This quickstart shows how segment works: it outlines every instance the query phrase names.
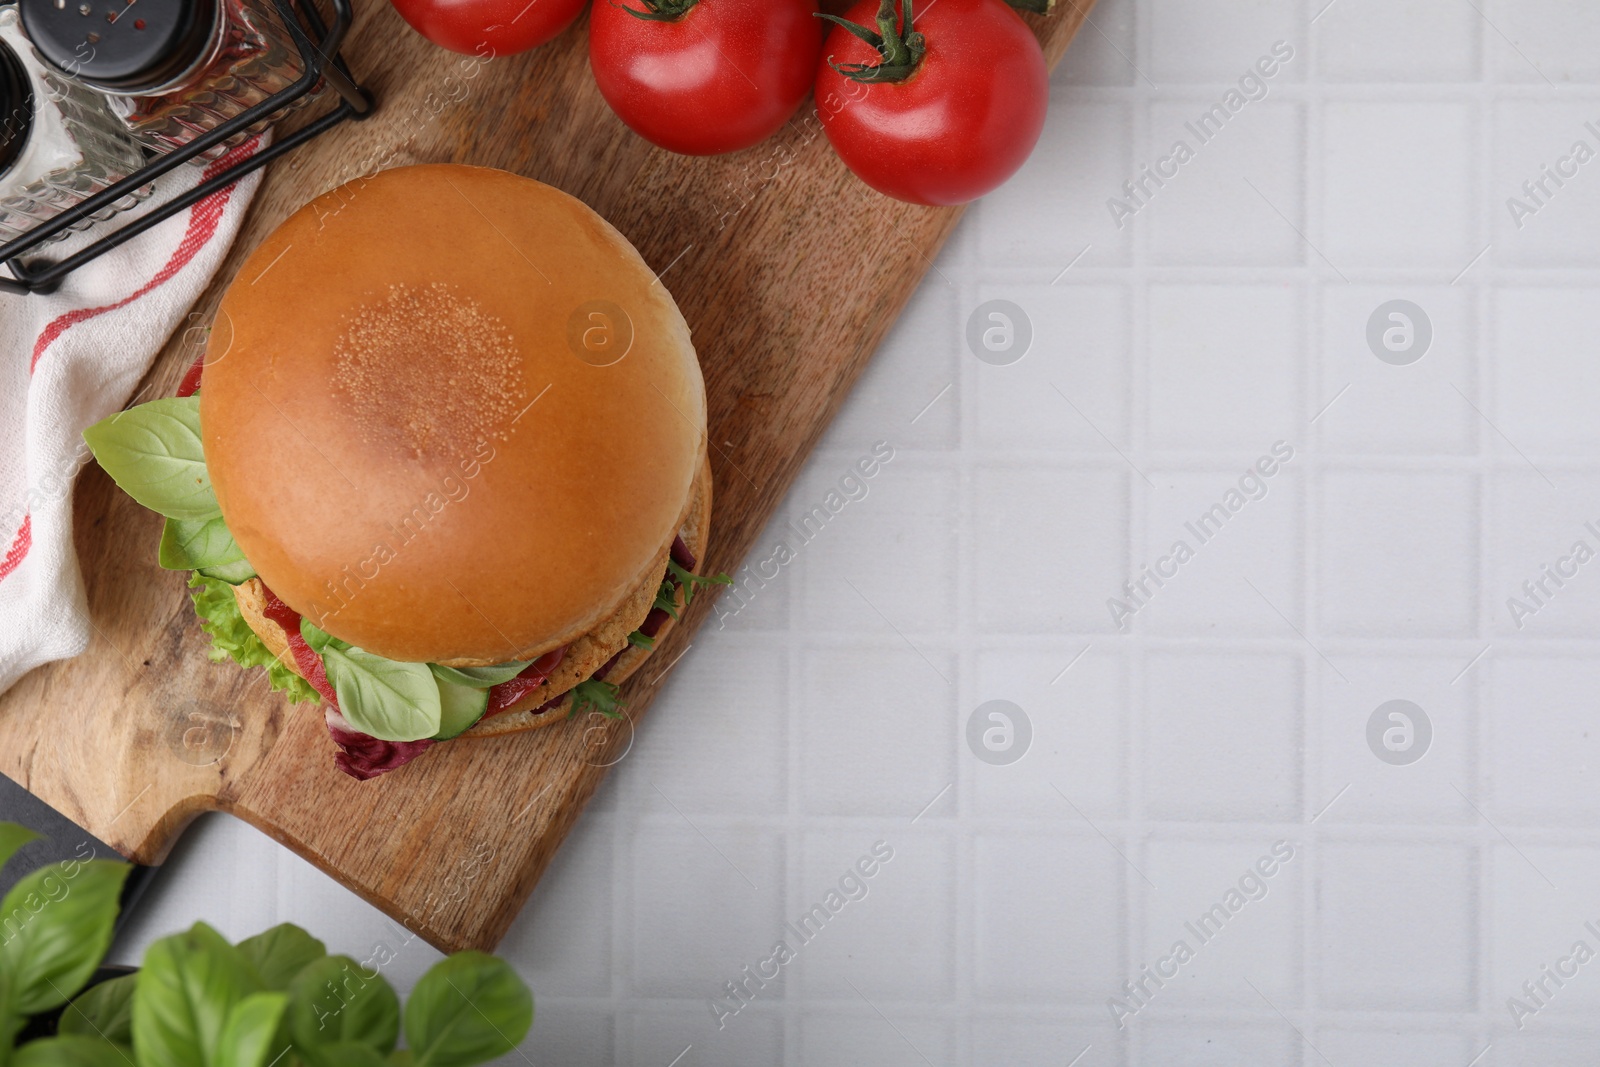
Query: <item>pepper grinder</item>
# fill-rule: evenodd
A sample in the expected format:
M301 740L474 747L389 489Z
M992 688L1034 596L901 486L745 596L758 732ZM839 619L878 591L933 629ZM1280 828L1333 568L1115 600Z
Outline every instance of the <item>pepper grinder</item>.
M100 96L60 78L37 60L21 31L15 8L0 6L0 243L8 242L137 171L146 162L143 151ZM149 185L73 226L77 231L129 207L151 192Z
M305 72L302 57L272 0L19 0L22 25L42 60L61 74L107 95L112 109L133 134L157 152L173 151L290 86ZM194 160L199 164L217 157L267 124L261 122Z

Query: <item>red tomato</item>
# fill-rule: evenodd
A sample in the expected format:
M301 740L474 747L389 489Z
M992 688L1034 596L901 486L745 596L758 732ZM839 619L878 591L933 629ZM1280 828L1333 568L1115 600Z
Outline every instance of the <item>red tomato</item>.
M489 57L510 55L531 49L555 37L570 25L582 10L587 0L391 0L395 8L412 27L433 43L460 53Z
M849 169L874 189L902 200L927 205L959 205L986 194L1006 181L1027 160L1042 130L1048 102L1048 69L1036 36L1004 0L926 0L913 4L914 30L925 38L925 53L905 79L864 84L841 75L829 63L877 65L881 57L875 48L836 25L826 43L815 86L820 115L828 138ZM875 31L879 0L859 0L843 18Z
M628 10L645 11L651 0L596 0L590 15L590 62L602 95L623 122L656 145L682 154L705 155L734 151L758 143L777 131L792 115L811 88L825 28L815 16L816 0L691 0L687 10L671 20L643 19ZM676 0L653 0L663 14L670 13Z

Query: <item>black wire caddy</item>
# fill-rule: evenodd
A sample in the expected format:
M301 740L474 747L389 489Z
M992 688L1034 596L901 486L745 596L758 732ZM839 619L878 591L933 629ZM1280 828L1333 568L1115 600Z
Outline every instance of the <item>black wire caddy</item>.
M68 274L349 119L365 120L377 106L371 92L359 85L338 51L354 17L350 0L330 0L335 19L329 27L311 0L272 0L300 55L304 71L294 83L172 152L156 156L133 173L0 247L0 262L11 276L0 273L0 292L47 294L56 290ZM22 257L61 236L96 213L295 104L321 84L331 86L341 98L337 107L185 192L108 231L78 251L56 262L36 255L25 265Z

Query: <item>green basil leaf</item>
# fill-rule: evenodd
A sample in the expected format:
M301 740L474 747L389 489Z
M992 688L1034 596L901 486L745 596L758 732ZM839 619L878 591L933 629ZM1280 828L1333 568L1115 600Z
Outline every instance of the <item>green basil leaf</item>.
M130 1049L99 1038L73 1035L55 1037L32 1042L18 1050L12 1067L127 1067L135 1061Z
M425 664L395 662L354 647L340 648L329 642L322 653L328 676L335 689L340 711L354 729L380 739L392 741L413 741L432 737L440 729L442 710L437 682Z
M260 979L246 959L213 928L199 922L188 931L156 941L146 950L133 1003L133 1029L139 1067L213 1067L213 1058L234 1006L260 990Z
M288 1026L296 1048L312 1067L338 1067L350 1061L336 1054L335 1046L356 1043L383 1055L393 1050L398 1040L401 1006L395 991L376 969L368 969L349 956L330 956L303 970L291 987Z
M240 561L212 567L200 568L197 573L210 578L221 580L231 585L240 585L252 578L257 577L257 573L248 561Z
M14 1050L13 1046L16 1038L26 1026L27 1020L9 1013L4 1009L9 996L8 985L8 977L4 971L0 971L0 1067L11 1067Z
M41 835L16 823L0 822L0 868L4 867L20 848L35 840L40 839Z
M120 487L138 503L171 519L206 520L221 515L204 458L200 429L199 397L158 399L111 416L85 429L83 436L99 463Z
M504 960L476 952L464 952L445 959L428 971L414 988L404 1012L406 1038L417 1067L467 1067L502 1056L518 1048L530 1029L535 1014L530 989Z
M88 981L109 949L122 886L131 868L125 863L96 860L80 864L69 878L57 864L32 872L19 881L0 903L0 971L9 972L8 1011L20 1015L32 1015L61 1006Z
M163 568L175 570L194 570L245 561L245 557L220 515L206 520L167 519L164 526L157 559Z
M427 665L438 679L447 683L480 689L487 689L515 678L529 665L530 661L506 663L492 666L457 668L431 663Z
M210 1063L216 1067L264 1067L270 1060L287 1052L287 1046L275 1045L274 1038L288 1003L288 995L281 992L258 992L250 995L236 1003L229 1012Z
M62 1014L58 1031L63 1034L98 1038L126 1045L132 1044L132 1003L137 984L137 974L131 974L97 984L76 997Z
M307 618L301 617L300 628L302 637L312 649L320 655L330 646L343 650L351 647L349 643L336 638L315 626Z
M235 946L245 959L254 966L266 989L272 991L288 991L295 976L310 965L328 956L325 944L294 924L284 923L246 940Z
M369 1046L351 1042L342 1042L319 1050L320 1059L306 1061L313 1067L382 1067L399 1061L392 1058L386 1059L384 1055Z

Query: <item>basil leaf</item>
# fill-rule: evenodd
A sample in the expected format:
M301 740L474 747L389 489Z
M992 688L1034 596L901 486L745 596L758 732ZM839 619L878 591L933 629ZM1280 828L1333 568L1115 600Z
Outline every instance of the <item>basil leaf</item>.
M244 957L213 928L199 922L187 932L157 940L146 950L133 1003L133 1032L139 1067L213 1067L213 1058L234 1006L260 990L260 978Z
M305 969L291 985L288 1027L296 1048L312 1067L341 1067L350 1060L339 1054L338 1045L357 1044L386 1055L398 1042L401 1004L393 988L375 969L369 970L349 956L330 956Z
M374 1067L380 1067L410 1061L399 1059L404 1053L396 1053L389 1059L369 1046L351 1042L343 1042L321 1048L317 1054L320 1058L307 1060L311 1067Z
M294 978L309 966L327 956L325 944L294 924L284 923L239 943L236 949L256 970L267 990L287 992Z
M158 399L111 416L85 429L82 435L99 463L120 487L138 503L171 519L204 520L221 515L207 470L200 433L199 397Z
M131 974L97 984L76 997L62 1014L58 1031L63 1034L98 1038L126 1045L132 1044L132 1001L137 983L137 974Z
M134 1061L129 1049L99 1038L73 1035L55 1037L32 1042L18 1050L13 1061L14 1067L126 1067Z
M351 647L348 643L336 638L315 626L307 619L302 616L300 626L302 637L315 652L321 654L330 646L340 649L347 649Z
M244 561L245 557L222 518L218 516L204 520L169 519L165 522L159 548L158 561L163 568L175 570L193 570Z
M239 585L258 575L247 561L238 562L203 568L198 571L203 576L224 581L231 585Z
M288 1003L288 996L281 992L258 992L250 995L236 1003L229 1012L210 1063L215 1067L265 1067L269 1060L287 1051L287 1046L275 1045L274 1038Z
M14 1054L14 1042L27 1024L27 1020L10 1014L4 1009L9 995L7 988L7 977L4 972L0 972L0 1067L11 1067Z
M7 1012L29 1016L58 1007L89 980L110 946L122 886L131 868L125 863L100 860L82 863L70 878L54 865L32 872L17 883L0 904L0 971L8 972Z
M432 663L427 664L436 677L443 682L480 689L487 689L515 678L525 670L531 661L525 662L510 662L492 666L457 668Z
M0 868L4 867L18 850L32 841L40 839L41 835L16 823L0 822Z
M503 960L477 952L465 952L449 957L430 969L416 985L405 1008L405 1033L416 1067L456 1067L483 1063L515 1050L530 1030L534 1013L531 992L514 970Z
M325 647L322 654L329 679L335 688L340 711L354 729L380 739L392 741L413 741L432 737L440 729L442 709L437 683L425 664L395 662L354 647L341 648L330 642Z

